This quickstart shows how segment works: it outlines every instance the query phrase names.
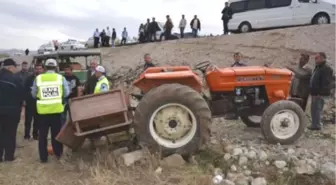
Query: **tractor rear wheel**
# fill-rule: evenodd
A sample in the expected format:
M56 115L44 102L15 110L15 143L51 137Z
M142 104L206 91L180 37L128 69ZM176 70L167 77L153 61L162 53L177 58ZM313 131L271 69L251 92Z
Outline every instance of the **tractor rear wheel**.
M198 92L187 86L179 84L165 84L153 89L144 96L139 103L135 111L134 118L134 129L140 145L148 147L151 152L161 152L161 156L166 156L175 153L181 154L183 156L188 156L198 151L202 145L206 143L209 139L210 133L209 127L211 123L211 113L207 103Z
M270 105L265 111L262 116L261 125L262 133L268 142L275 144L279 143L284 145L287 144L292 144L302 136L306 127L308 120L305 114L301 107L295 103L291 101L285 100L281 100Z

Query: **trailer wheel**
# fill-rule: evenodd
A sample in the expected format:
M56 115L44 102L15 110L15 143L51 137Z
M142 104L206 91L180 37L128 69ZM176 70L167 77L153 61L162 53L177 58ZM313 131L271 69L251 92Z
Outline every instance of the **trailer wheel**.
M240 117L244 124L248 127L257 128L255 127L260 127L261 117L259 116L240 116Z
M274 144L278 143L283 144L292 144L302 136L306 127L308 120L304 112L300 106L295 103L291 101L285 100L281 100L270 105L265 111L262 116L261 125L262 133L268 142Z
M139 103L135 111L134 118L134 129L138 140L140 144L149 148L153 152L161 152L161 156L165 156L177 153L185 156L190 155L198 151L199 148L209 140L210 131L209 127L211 123L211 112L206 102L198 92L187 86L179 84L165 84L153 89L144 96Z

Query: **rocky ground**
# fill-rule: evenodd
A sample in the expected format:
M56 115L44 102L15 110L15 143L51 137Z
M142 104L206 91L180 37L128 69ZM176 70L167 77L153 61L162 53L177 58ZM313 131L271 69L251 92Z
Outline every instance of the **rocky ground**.
M286 146L266 144L258 128L248 128L240 121L228 121L221 118L213 119L211 140L207 147L187 162L178 155L170 156L162 160L158 160L157 156L147 155L146 151L136 155L141 159L133 164L127 156L125 148L117 149L118 145L108 146L102 141L94 152L87 146L75 153L67 149L64 157L61 161L57 161L51 157L51 162L43 165L38 163L37 146L36 141L22 141L22 123L19 128L18 143L21 147L17 151L18 159L13 163L6 163L0 164L0 184L9 185L40 185L44 184L87 185L91 184L100 185L112 184L119 185L212 185L216 184L227 185L335 185L335 123L335 110L334 95L327 104L324 116L324 129L320 132L306 131L303 137L293 145ZM151 53L155 63L159 65L193 65L200 61L209 60L222 67L231 65L233 53L238 51L242 53L248 65L269 64L276 67L283 67L287 65L295 65L301 52L312 54L321 51L327 52L329 64L335 69L335 25L324 25L275 30L263 32L258 32L246 34L183 40L179 41L171 41L118 48L107 48L101 49L104 59L104 64L109 70L115 82L115 86L122 85L128 87L128 91L137 91L131 87L131 83L142 71L142 58L145 53ZM313 66L313 56L310 64Z

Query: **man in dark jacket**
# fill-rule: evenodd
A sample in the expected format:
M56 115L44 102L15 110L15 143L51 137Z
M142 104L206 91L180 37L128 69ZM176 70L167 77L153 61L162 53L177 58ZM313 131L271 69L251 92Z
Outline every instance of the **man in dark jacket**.
M18 124L20 120L21 108L23 100L23 89L19 79L14 73L16 70L16 63L11 59L7 59L3 61L3 67L0 71L0 132L0 162L5 161L14 161L14 156L16 145L16 136Z
M295 74L294 78L292 81L290 91L290 95L291 97L303 99L303 101L301 106L305 111L307 102L309 95L309 82L311 77L312 71L312 69L307 66L307 65L309 61L309 55L307 54L301 54L299 65L296 67L286 67L290 70Z
M145 62L144 67L144 71L149 68L151 67L155 67L156 66L152 63L152 59L149 53L148 53L144 55L144 60Z
M165 39L168 40L169 40L171 36L171 32L174 26L171 19L169 15L167 15L166 18L167 19L165 25L164 24L165 34Z
M115 28L113 28L112 31L112 47L115 47L115 41L117 36L116 33Z
M25 128L24 139L29 140L31 137L30 133L31 129L32 122L33 120L33 126L32 135L34 140L38 140L38 119L36 107L36 100L32 97L31 92L31 88L35 79L37 75L42 74L44 70L42 64L35 64L34 69L34 74L30 75L26 80L24 85L25 103L26 101L25 114L25 121L24 126Z
M197 15L195 15L191 22L190 23L190 24L194 38L196 38L198 34L198 31L202 30L201 29L201 23L199 19L198 20Z
M95 69L98 65L97 61L96 60L92 60L90 63L90 70L88 70L88 79L85 85L84 94L84 95L93 94L95 86L96 86L97 80L97 79L94 74L95 74Z
M151 41L150 34L151 36L151 28L150 30L151 24L150 20L148 17L146 24L144 26L144 33L145 41L147 42Z
M153 17L149 27L150 31L149 37L149 41L153 41L152 40L153 37L154 41L157 41L156 34L157 31L160 31L160 27L159 27L157 22L156 22L154 17Z
M29 70L28 63L25 61L23 61L21 65L21 70L15 74L19 77L19 78L23 86L25 82L25 80L28 79L26 78L32 74L30 72L29 74L28 68Z
M312 99L311 102L311 111L312 123L311 127L308 128L311 130L321 130L321 126L320 122L321 118L321 113L323 110L325 100L330 94L332 84L331 84L333 76L333 71L331 67L326 64L326 54L323 52L319 52L315 57L315 59L316 65L310 80L310 94Z
M106 34L105 29L103 29L99 36L100 36L101 42L101 46L106 46L105 43L106 45L106 40L105 42L106 38Z
M232 8L230 7L228 2L225 2L225 6L221 13L222 13L222 17L223 25L224 33L225 35L228 34L229 30L228 29L228 23L231 18L232 18L233 12Z

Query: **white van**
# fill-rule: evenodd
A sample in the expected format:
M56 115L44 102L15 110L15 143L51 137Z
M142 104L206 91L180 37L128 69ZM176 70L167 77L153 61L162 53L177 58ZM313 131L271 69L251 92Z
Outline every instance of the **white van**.
M252 0L229 0L230 6L234 13L231 20L229 22L228 27L231 32L239 32L243 33L248 32L254 29L272 28L281 27L301 25L312 24L324 24L335 23L335 5L322 0Z

